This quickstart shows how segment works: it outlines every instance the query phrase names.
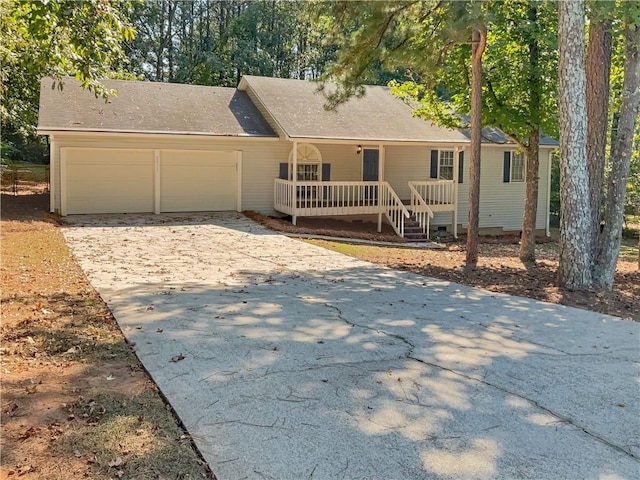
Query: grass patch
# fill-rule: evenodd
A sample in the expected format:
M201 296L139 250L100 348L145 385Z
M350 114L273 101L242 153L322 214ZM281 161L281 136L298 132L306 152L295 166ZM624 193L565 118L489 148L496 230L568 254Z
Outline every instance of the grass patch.
M81 398L69 407L69 413L75 417L75 427L58 438L52 446L52 451L61 456L73 456L86 461L88 466L87 473L91 475L127 478L165 478L198 479L205 478L202 468L194 454L189 439L170 416L163 402L155 391L149 390L133 397L121 394L103 393L91 399Z
M17 181L18 182L41 183L46 183L49 178L49 166L45 165L25 163L14 163L8 166L3 166L0 172L0 177L3 185L10 185Z

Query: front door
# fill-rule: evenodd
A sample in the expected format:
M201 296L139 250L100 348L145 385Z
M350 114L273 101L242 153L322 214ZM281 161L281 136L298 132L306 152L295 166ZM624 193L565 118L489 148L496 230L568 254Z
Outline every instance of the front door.
M363 149L363 181L379 181L379 149ZM365 199L370 200L368 199L374 200L378 198L378 186L366 186L364 194Z

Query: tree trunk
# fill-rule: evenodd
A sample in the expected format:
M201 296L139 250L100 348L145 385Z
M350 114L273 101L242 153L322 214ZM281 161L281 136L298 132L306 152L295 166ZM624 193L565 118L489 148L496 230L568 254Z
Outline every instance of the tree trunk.
M559 17L558 41L559 45L558 67L559 83L558 94L559 108L560 155L560 197L561 201L560 234L559 282L562 287L577 289L588 289L592 286L590 244L589 237L591 221L590 206L588 194L588 175L586 163L586 85L585 62L585 0L558 1Z
M611 158L611 170L607 184L607 194L605 207L604 228L600 238L595 268L594 281L597 287L610 291L613 285L620 245L624 215L624 208L633 142L633 138L639 110L640 95L640 27L631 23L626 26L624 31L625 45L625 60L622 99L618 124L618 130L612 147Z
M479 214L480 180L482 124L481 120L482 102L482 58L486 45L486 28L479 27L473 29L472 38L472 76L471 99L471 140L469 200L469 212L466 248L466 269L476 269L478 258Z
M539 185L539 128L532 130L529 136L527 149L526 180L526 194L522 233L519 255L520 260L525 263L535 263L535 235Z
M539 64L540 54L536 31L531 35L528 47L529 51L529 112L531 128L527 145L526 192L521 241L519 255L520 261L531 264L535 262L535 246L536 240L535 235L537 214L539 178L538 174L539 166L539 149L541 94L542 81ZM532 25L536 24L538 14L536 5L531 3L528 12L528 18Z
M591 213L591 225L590 248L591 254L595 256L597 252L600 229L603 180L604 174L609 101L610 77L612 50L611 20L600 20L595 14L590 23L586 67L587 89L587 160L589 176L589 194Z

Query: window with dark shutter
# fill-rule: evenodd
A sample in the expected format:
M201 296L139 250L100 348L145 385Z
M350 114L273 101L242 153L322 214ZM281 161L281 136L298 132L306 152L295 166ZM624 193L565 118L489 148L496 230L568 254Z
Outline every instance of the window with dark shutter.
M505 183L509 183L511 179L511 152L504 152L503 163L503 182Z
M277 178L281 179L288 180L288 163L280 163L279 166L279 177Z
M438 171L439 151L437 150L431 150L430 176L430 178L438 178Z
M323 163L322 166L322 181L330 181L331 173L331 164L327 163Z

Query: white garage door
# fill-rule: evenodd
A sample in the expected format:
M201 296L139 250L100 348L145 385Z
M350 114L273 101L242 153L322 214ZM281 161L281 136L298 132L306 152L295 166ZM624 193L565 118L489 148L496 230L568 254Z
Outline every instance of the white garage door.
M63 201L66 205L66 214L154 212L154 150L91 148L72 148L68 147L63 149L64 169Z
M160 184L160 211L165 212L198 211L221 211L237 209L237 180L236 153L232 151L192 151L162 150L161 155Z

